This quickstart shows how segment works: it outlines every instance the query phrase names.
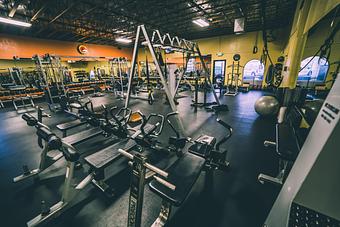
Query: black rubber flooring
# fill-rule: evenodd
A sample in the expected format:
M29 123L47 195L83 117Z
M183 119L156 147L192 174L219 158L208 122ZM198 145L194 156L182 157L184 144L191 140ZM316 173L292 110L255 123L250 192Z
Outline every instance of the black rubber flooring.
M273 151L263 147L263 141L275 137L274 118L266 119L259 117L255 112L253 107L255 102L264 92L252 91L247 93L241 93L235 97L221 97L221 102L228 104L230 111L221 113L217 116L213 114L202 109L195 110L190 106L191 96L179 100L178 110L187 136L194 138L202 134L212 135L221 140L226 130L215 121L218 117L232 125L234 132L233 137L222 147L228 150L228 159L231 164L229 171L225 172L215 171L212 178L206 177L204 171L200 176L185 203L180 208L174 208L168 226L183 227L193 226L198 227L261 227L278 193L278 188L271 185L262 185L257 182L257 174L262 173L276 175L278 162ZM40 153L34 128L28 127L18 114L10 107L0 111L0 226L23 226L40 212L40 200L45 200L47 204L52 205L60 200L65 171L65 162L60 160L40 175L39 179L30 179L17 183L12 183L12 178L22 173L21 166L25 164L34 169L38 164ZM116 189L116 197L108 198L91 185L84 190L79 192L74 203L66 212L48 224L51 226L126 226L127 221L129 186L129 171L116 171L113 166L109 174L114 175L109 181ZM159 214L161 199L150 191L146 185L143 209L142 226L150 226ZM164 104L164 98L151 105L142 100L131 100L131 106L133 110L140 110L147 114L152 112L161 113L166 113L170 110L168 106ZM98 137L77 146L84 157L114 142L102 137ZM123 106L123 101L116 99L111 93L103 97L92 98L95 106L99 110L101 104ZM52 114L52 118L44 119L44 123L48 125L56 132L55 125L59 123L74 119L66 114ZM165 167L171 164L176 159L175 155L164 155L156 154L151 158L154 163L161 167ZM76 172L78 182L86 175L86 167ZM160 140L165 140L172 132L166 127ZM48 109L44 103L38 104Z

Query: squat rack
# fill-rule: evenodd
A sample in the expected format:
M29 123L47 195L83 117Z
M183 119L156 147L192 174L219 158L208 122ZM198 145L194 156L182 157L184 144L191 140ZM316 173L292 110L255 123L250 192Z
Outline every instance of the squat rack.
M113 92L121 98L124 98L124 74L127 73L124 69L127 69L128 67L127 63L128 65L127 59L122 57L117 57L119 58L113 58L109 60L110 66L111 81L113 90ZM120 90L115 86L117 84L118 86L119 84ZM114 69L116 66L117 71L116 73ZM118 79L118 81L116 81L116 76ZM116 74L117 76L114 75Z

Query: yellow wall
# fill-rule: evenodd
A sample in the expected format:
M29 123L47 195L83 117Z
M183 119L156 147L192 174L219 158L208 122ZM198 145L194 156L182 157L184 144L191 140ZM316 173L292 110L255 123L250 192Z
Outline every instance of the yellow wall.
M8 68L11 67L15 67L24 68L26 72L27 71L31 71L35 70L35 63L34 65L33 61L29 60L13 61L15 60L0 60L0 72L2 72L7 71L8 73Z
M237 53L241 55L240 64L242 67L249 61L255 59L260 60L262 53L263 45L262 36L262 32L250 32L245 34L237 35L232 35L195 40L198 44L203 55L211 54L212 58L212 64L214 60L226 60L227 66L231 65L233 61L233 56ZM268 43L269 53L273 62L275 63L278 57L283 54L283 49L285 45L286 41L286 35L284 35L284 30L277 30L277 35L278 39L276 41ZM258 52L255 54L253 54L253 49L257 34L258 36L258 43L257 41ZM231 72L231 67L226 67L226 75ZM221 51L224 55L220 57L216 55ZM211 67L211 76L212 74L213 67ZM269 65L268 63L265 67L267 69Z
M252 32L239 35L231 35L195 40L198 44L203 55L212 55L212 65L214 60L226 60L227 64L228 65L232 64L234 54L237 53L241 55L240 65L244 66L249 61L253 59L260 59L261 57L263 45L262 36L262 32L259 32L258 37L258 52L255 54L252 53L256 38L257 32ZM330 30L330 19L319 22L308 37L303 55L303 59L310 56L314 55L329 34ZM277 37L276 41L268 43L269 53L274 63L276 63L277 58L282 55L284 55L285 49L287 48L288 38L290 28L287 28L276 30L275 33ZM329 61L331 63L340 60L340 31L335 37ZM167 54L167 61L181 65L183 61L181 52L177 54ZM140 48L138 55L138 61L145 61L145 48ZM328 81L331 77L331 72L334 72L336 65L331 65L328 74ZM270 63L268 60L265 69L264 77L265 75ZM148 58L149 62L153 62L151 56L148 52ZM226 68L226 74L231 73L231 68ZM220 51L224 54L222 57L216 56ZM211 66L211 76L213 69ZM263 85L266 85L263 80Z
M226 60L227 66L231 65L233 61L233 55L237 53L241 55L240 65L244 66L247 62L251 60L256 59L260 60L262 53L263 44L262 39L262 32L250 32L245 34L237 35L229 35L217 37L202 39L195 40L198 44L202 55L211 55L212 59L212 65L214 60ZM275 64L277 58L283 54L283 50L288 39L287 34L287 28L285 29L277 30L276 33L277 38L276 41L268 43L269 52L272 59ZM176 54L167 54L167 61L181 65L183 61L181 52ZM140 48L138 55L138 61L145 61L145 48ZM258 52L255 54L253 54L253 49L257 34L258 36L258 40L257 44L258 48ZM231 72L231 67L226 67L226 75ZM148 52L148 59L150 63L152 60L151 56ZM221 51L224 55L220 57L216 55ZM211 67L211 76L212 74L213 67ZM266 70L269 65L267 63ZM243 75L243 68L241 72Z

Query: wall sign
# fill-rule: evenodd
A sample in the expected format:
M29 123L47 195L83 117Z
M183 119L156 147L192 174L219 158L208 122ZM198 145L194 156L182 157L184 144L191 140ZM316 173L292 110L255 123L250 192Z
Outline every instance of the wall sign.
M84 54L83 55L88 53L88 49L85 45L81 44L77 46L77 49L80 54Z

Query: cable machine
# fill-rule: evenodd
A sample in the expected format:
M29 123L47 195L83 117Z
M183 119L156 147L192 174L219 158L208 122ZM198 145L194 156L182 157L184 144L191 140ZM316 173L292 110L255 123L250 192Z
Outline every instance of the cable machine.
M36 69L40 74L44 83L43 88L44 88L45 96L47 100L49 108L52 112L62 111L62 108L59 102L61 97L66 95L64 84L64 72L59 57L53 56L47 54L42 57L38 55L33 56L32 60L33 59L36 65Z
M9 68L9 73L12 80L12 82L8 87L9 91L14 94L12 97L12 103L16 111L19 113L34 111L35 109L35 105L32 96L27 93L27 88L23 80L22 74L22 70L19 68L13 67L15 68ZM21 109L26 109L22 112Z
M228 96L235 96L238 94L240 77L241 73L240 72L240 68L242 67L239 62L240 58L240 56L239 54L235 54L233 57L233 61L232 65L228 66L228 68L231 67L231 73L228 73L227 82L227 90L225 94L223 95Z
M110 65L110 69L111 79L112 89L114 93L118 98L123 99L124 97L124 82L126 78L128 67L128 63L126 58L122 57L118 58L114 58L110 60L109 61Z

